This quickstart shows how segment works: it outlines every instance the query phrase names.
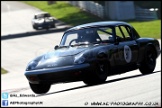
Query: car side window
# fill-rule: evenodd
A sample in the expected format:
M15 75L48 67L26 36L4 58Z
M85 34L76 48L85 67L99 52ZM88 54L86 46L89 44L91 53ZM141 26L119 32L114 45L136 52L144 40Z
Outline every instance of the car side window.
M107 42L105 43L109 42L108 43L114 42L113 33L112 32L112 28L108 27L104 27L97 29L97 32L102 41L103 42Z
M116 37L117 37L119 41L127 41L132 40L132 36L130 28L126 26L120 26L116 27Z
M44 14L44 17L50 17L52 15L48 14Z
M129 37L129 35L125 27L123 26L121 26L122 31L126 39L126 37Z
M128 41L132 39L132 36L130 28L127 26L122 26L121 28L125 37L125 41Z
M121 31L121 29L118 25L117 27L115 27L116 34L116 38L117 38L119 42L124 41L124 36Z

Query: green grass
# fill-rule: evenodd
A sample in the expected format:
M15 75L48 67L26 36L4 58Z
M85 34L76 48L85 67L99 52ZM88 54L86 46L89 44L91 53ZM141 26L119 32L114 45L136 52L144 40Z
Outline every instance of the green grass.
M48 6L47 1L23 1L28 4L36 7L44 11L48 12L53 16L59 20L60 20L70 25L74 26L85 23L97 21L100 21L101 19L84 11L83 11L76 7L62 1L57 1L56 4L49 5Z
M7 72L5 69L1 68L1 74L6 74Z
M79 9L79 8L73 6L63 1L57 1L56 4L49 5L48 6L47 1L22 1L28 4L38 8L42 10L43 11L49 12L50 14L59 20L60 20L70 25L74 26L86 23L98 21L102 21L105 20L88 13ZM137 31L140 35L142 37L148 37L157 38L155 39L161 38L161 20L156 20L152 21L125 21L131 24Z
M158 39L161 38L161 20L154 20L152 21L137 21L127 22L130 23L133 27L134 25L134 27L137 31L141 37L150 37Z

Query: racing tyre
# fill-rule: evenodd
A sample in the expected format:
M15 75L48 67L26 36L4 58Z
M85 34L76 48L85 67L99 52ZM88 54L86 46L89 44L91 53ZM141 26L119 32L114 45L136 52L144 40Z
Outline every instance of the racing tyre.
M93 85L103 83L106 81L108 74L108 64L106 63L99 63L97 64L96 64L92 67L94 67L90 72L86 72L88 73L84 76L86 76L84 80L82 81L86 84L89 85Z
M156 64L156 55L155 51L152 47L148 47L146 50L144 57L144 60L142 62L140 67L139 68L140 72L143 74L148 74L153 72L155 68Z
M49 90L51 85L49 84L42 84L44 83L40 84L33 84L29 82L30 87L34 93L39 94L47 93Z

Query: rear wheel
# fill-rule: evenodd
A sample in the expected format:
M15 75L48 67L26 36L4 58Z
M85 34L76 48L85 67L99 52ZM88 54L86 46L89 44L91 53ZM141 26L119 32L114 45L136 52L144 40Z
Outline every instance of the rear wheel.
M88 85L92 85L96 84L103 83L106 81L108 74L108 67L107 63L98 63L100 64L95 64L93 69L92 70L91 69L89 73L88 71L86 75L85 76L85 80L84 78L83 82Z
M40 84L33 84L29 82L29 84L33 92L37 94L47 93L49 90L51 85L49 84L42 83Z
M148 47L146 50L144 57L144 59L141 63L141 67L140 65L139 69L142 74L148 74L153 72L155 68L156 64L156 55L155 51L152 47Z

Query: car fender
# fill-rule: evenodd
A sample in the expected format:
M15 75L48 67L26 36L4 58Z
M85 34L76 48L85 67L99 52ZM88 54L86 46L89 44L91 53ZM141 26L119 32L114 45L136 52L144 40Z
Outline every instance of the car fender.
M156 58L158 56L155 45L153 43L149 43L145 46L144 50L145 48L144 53L145 56L146 50L150 47L152 47L156 55Z
M106 59L107 57L106 51L102 50L100 50L99 52L98 50L97 57L97 58L102 59Z

